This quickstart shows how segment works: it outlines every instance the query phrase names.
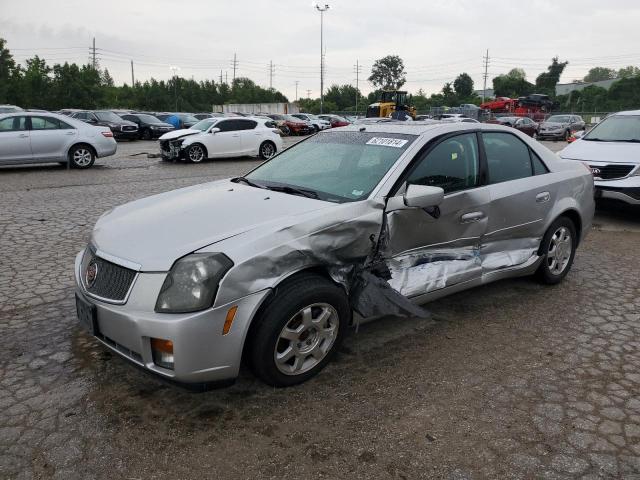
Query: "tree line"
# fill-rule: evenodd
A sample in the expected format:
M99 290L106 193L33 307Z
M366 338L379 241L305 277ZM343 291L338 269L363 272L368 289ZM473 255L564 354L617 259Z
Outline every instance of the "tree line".
M25 67L16 63L4 40L0 37L0 103L12 103L27 108L40 108L50 110L65 108L125 108L155 111L210 111L213 105L236 103L257 103L288 102L287 98L279 91L260 87L247 77L236 78L231 85L210 80L198 81L177 77L165 81L152 79L130 85L116 86L107 69L72 63L48 65L45 60L37 56L27 60ZM495 96L515 98L533 93L544 93L556 100L561 110L580 111L613 111L640 107L640 68L631 66L618 70L601 67L593 67L583 80L587 82L619 78L608 90L597 86L590 86L580 91L574 91L567 95L556 96L555 89L568 63L555 56L546 70L536 77L535 82L528 82L525 71L516 67L506 74L496 76L492 81ZM368 81L375 89L366 96L352 84L331 85L324 94L324 112L340 112L363 113L368 105L379 100L382 90L400 90L406 83L406 73L403 61L398 55L388 55L374 62ZM461 72L453 81L445 83L439 92L429 95L420 89L411 96L411 103L422 113L432 107L480 104L481 100L474 91L474 83L470 75ZM299 100L301 111L320 113L320 98L303 98Z
M45 60L37 56L27 60L25 66L16 63L4 40L0 37L0 103L14 104L27 108L54 110L65 108L95 109L100 108L121 108L156 111L210 112L213 106L228 103L257 103L288 102L287 98L279 91L262 88L250 79L242 77L238 78L230 85L209 80L199 81L176 77L166 81L152 79L130 85L116 86L107 69L95 68L91 65L79 65L71 63L48 65Z

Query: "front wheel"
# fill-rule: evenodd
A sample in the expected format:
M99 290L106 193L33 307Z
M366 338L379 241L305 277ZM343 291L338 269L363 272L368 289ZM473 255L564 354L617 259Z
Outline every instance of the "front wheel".
M203 161L206 157L206 153L204 147L199 144L194 144L189 146L186 153L186 158L193 163L199 163Z
M151 130L147 128L142 131L141 136L140 138L143 140L151 140L153 136Z
M289 136L291 133L291 131L289 127L285 125L284 125L279 128L284 136Z
M276 149L275 145L271 142L269 141L265 141L260 145L259 150L259 157L264 160L266 160L272 157L276 153Z
M536 273L537 277L542 283L549 284L556 284L562 281L569 271L574 260L577 243L577 236L574 224L568 217L561 217L555 221L547 231L542 241L541 248L541 253L543 256L543 261Z
M290 386L304 382L319 373L332 358L343 339L350 319L351 311L346 295L339 287L322 277L311 274L303 274L279 287L276 295L256 320L256 326L250 333L249 357L252 369L256 376L267 384L278 387Z
M91 167L95 161L95 156L92 150L88 146L84 145L79 145L72 148L69 153L69 160L73 168L84 169Z

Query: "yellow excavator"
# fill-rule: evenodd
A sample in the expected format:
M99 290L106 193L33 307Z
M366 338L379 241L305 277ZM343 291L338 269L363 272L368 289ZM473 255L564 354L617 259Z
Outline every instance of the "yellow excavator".
M382 117L381 118L389 117L396 111L404 110L413 120L416 115L416 108L408 104L410 99L406 91L383 91L379 101L368 106L366 114L367 119L368 118Z

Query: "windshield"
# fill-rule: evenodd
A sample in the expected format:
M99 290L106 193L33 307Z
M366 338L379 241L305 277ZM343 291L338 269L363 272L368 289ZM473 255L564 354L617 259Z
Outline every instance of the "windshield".
M569 123L571 118L567 115L555 115L550 117L545 121L549 122L558 123Z
M417 137L413 135L403 134L356 132L332 132L314 136L282 152L247 175L252 182L269 187L287 186L312 191L320 199L339 203L362 200L366 198L391 167Z
M122 118L112 112L108 111L98 111L100 112L95 112L95 114L100 121L111 122L122 122Z
M588 134L583 137L584 140L613 142L617 141L622 142L640 142L640 116L615 115L607 118L593 128Z
M191 114L179 113L175 115L177 116L184 122L191 122L195 123L198 122L198 119L192 115Z
M301 119L296 117L292 115L284 115L283 117L287 120L293 122L300 122Z
M145 114L138 114L136 115L139 119L139 120L145 123L159 123L162 121L157 118L151 115Z
M214 124L219 120L215 119L205 119L201 121L200 121L194 125L189 128L189 129L202 131L203 132L207 130Z

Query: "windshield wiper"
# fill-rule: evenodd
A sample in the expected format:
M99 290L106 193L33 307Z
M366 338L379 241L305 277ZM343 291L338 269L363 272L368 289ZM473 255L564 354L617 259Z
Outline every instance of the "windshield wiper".
M623 140L619 140L617 141L628 143L640 143L640 139L627 139Z
M318 195L316 191L289 186L265 186L267 189L280 192L297 195L303 196L305 197L317 199Z
M231 179L230 181L236 183L244 183L249 186L257 188L263 189L266 187L265 186L255 183L245 177L241 176L240 177L236 177Z
M587 138L583 137L582 139L586 141L606 142L608 141L600 138Z

